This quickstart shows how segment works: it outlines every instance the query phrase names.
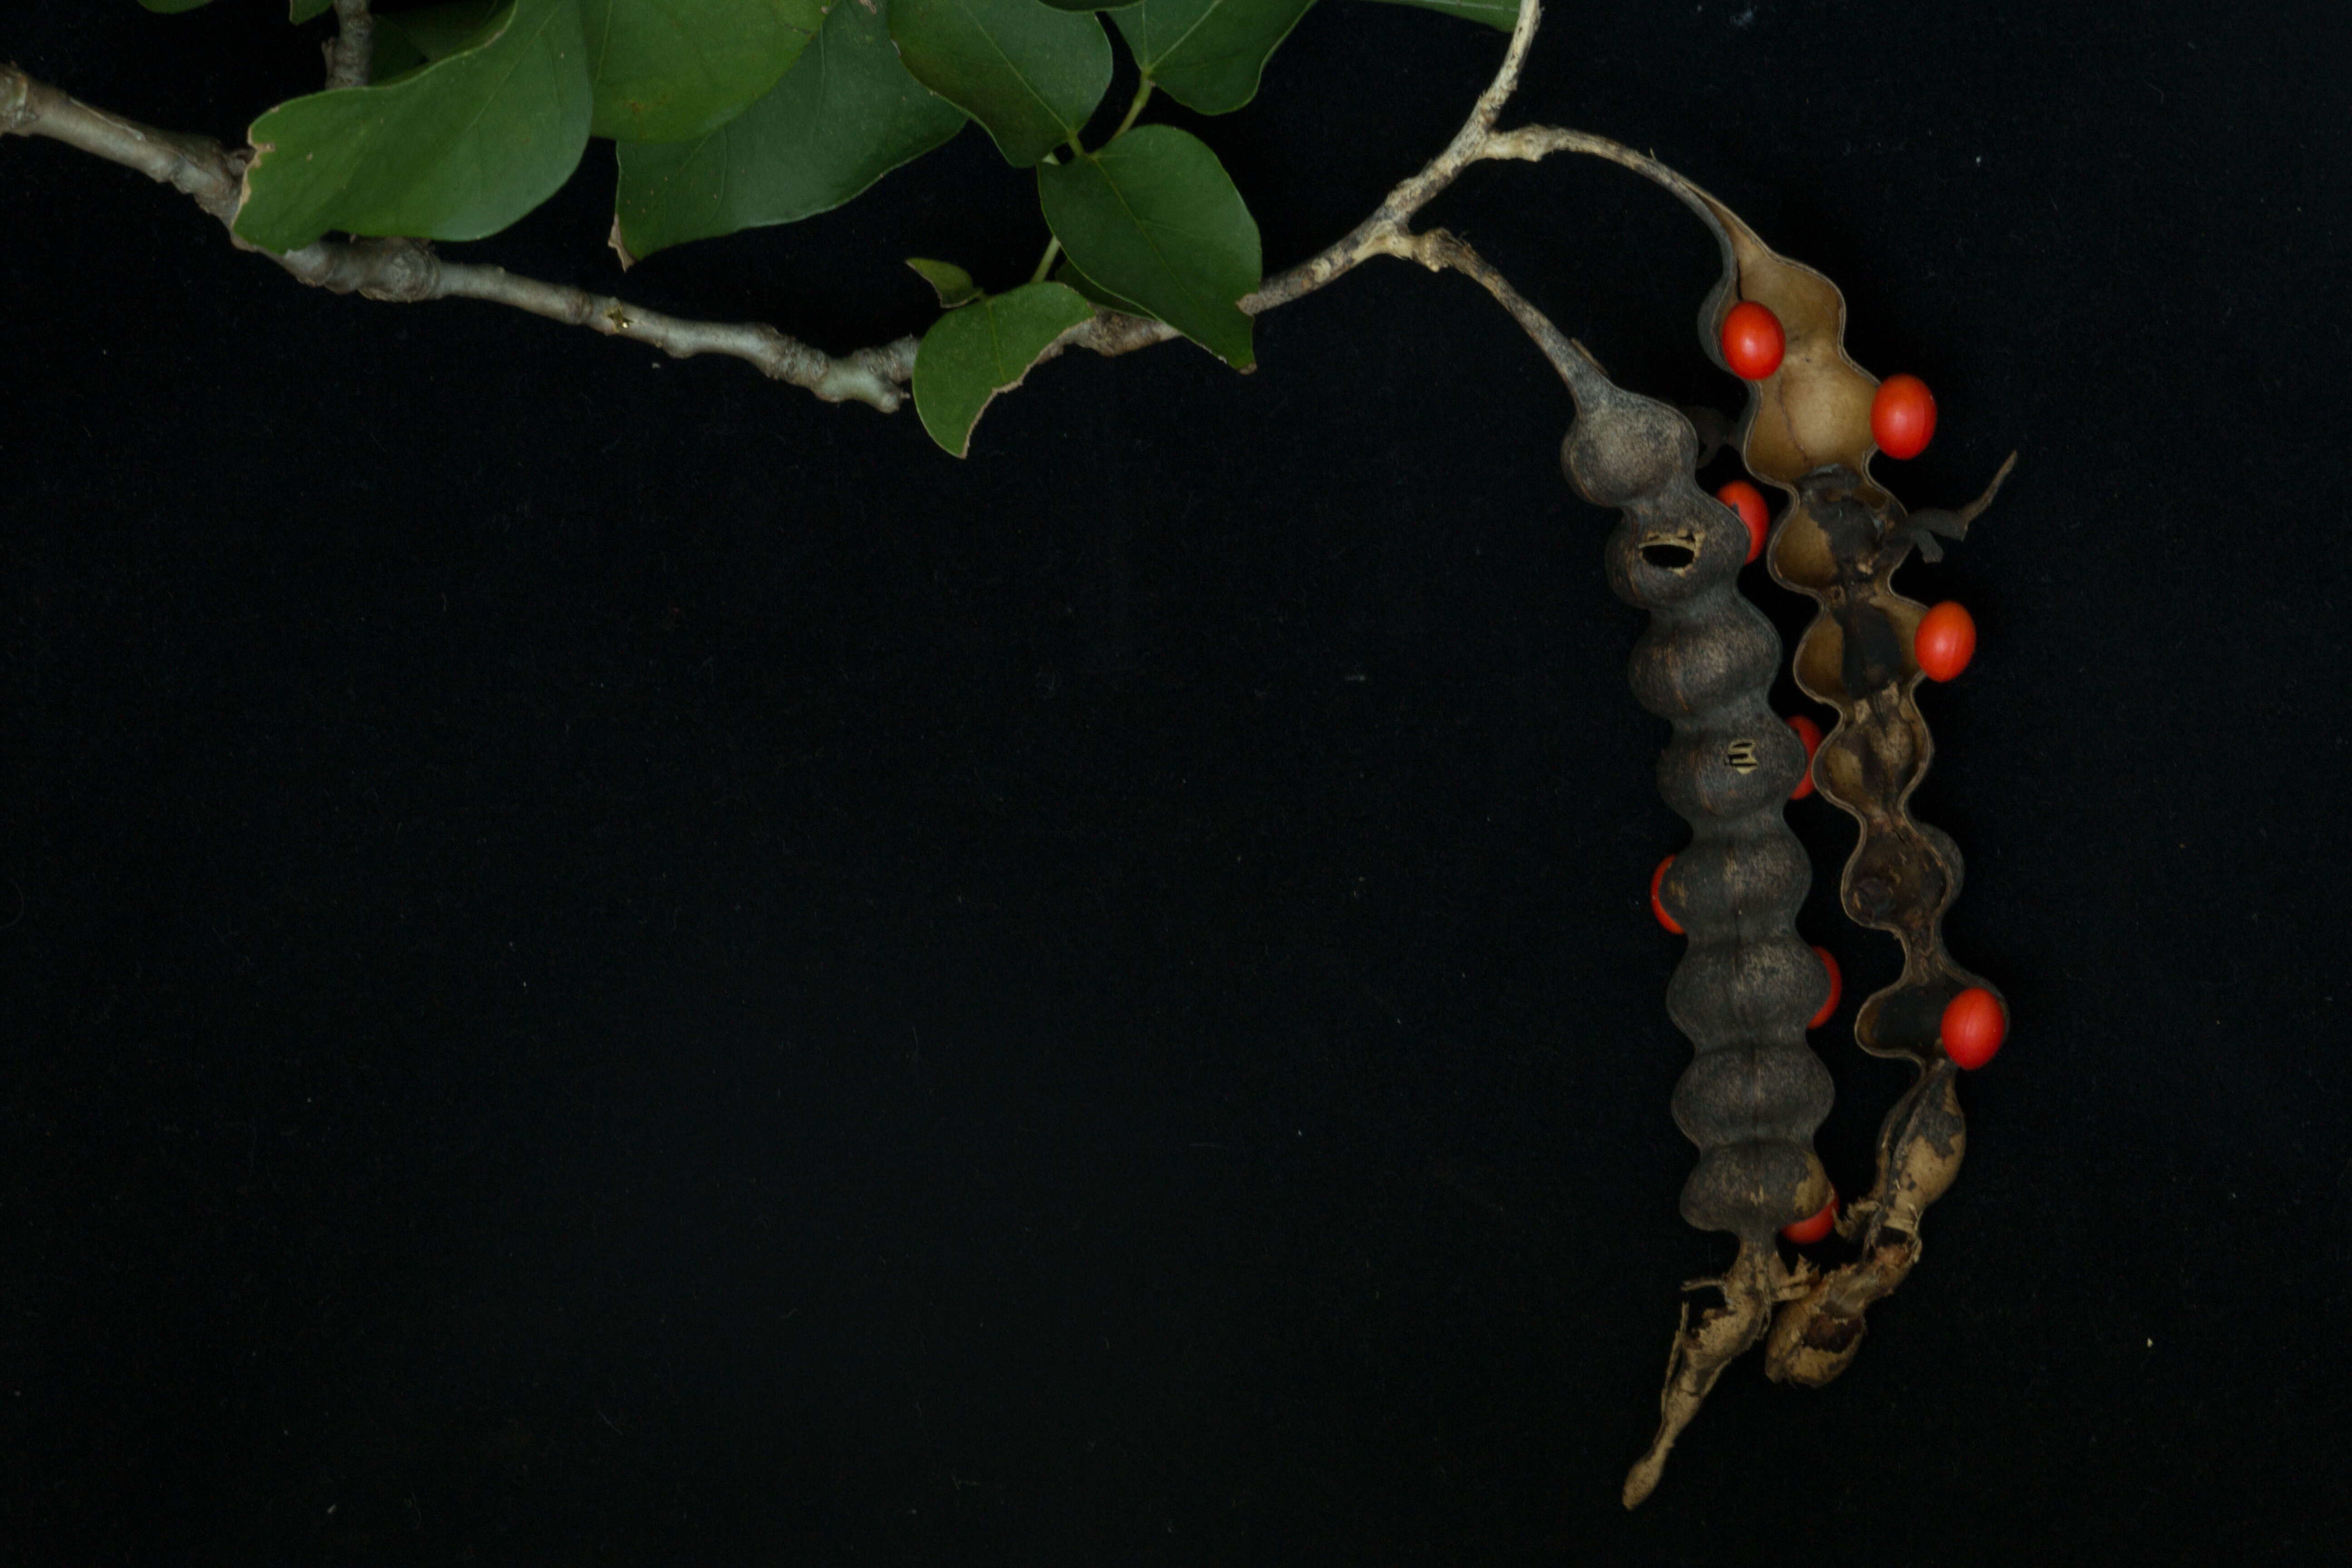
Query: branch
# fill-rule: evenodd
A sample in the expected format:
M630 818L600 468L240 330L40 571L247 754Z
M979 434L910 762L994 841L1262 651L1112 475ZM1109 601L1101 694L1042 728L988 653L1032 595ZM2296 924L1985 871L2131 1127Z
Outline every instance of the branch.
M1414 234L1410 222L1472 163L1492 158L1538 159L1552 151L1612 149L1639 158L1616 143L1570 132L1544 132L1542 135L1561 139L1556 146L1528 132L1496 132L1495 121L1517 84L1541 16L1540 0L1524 0L1510 43L1496 74L1449 144L1422 170L1402 183L1354 230L1310 259L1278 275L1238 304L1252 316L1290 302L1339 278L1369 257L1383 255L1416 261L1434 271L1451 268L1478 281L1524 328L1565 380L1572 380L1569 366L1577 351L1557 327L1465 242L1443 230ZM1066 335L1066 341L1107 355L1128 352L1176 336L1172 327L1105 310Z
M919 343L912 336L835 357L763 323L708 323L641 309L612 296L513 274L491 265L443 261L425 240L378 238L318 242L287 254L260 251L305 284L395 303L464 297L504 304L562 322L649 344L680 359L706 353L730 355L829 402L861 401L887 414L903 405ZM1322 252L1269 279L1237 304L1254 316L1297 300L1346 274L1368 257L1388 255L1462 271L1488 288L1559 366L1567 340L1465 244L1442 231L1415 235L1410 222L1471 163L1492 159L1538 160L1554 152L1581 152L1612 158L1693 199L1673 171L1604 138L1543 126L1497 132L1494 122L1517 87L1541 16L1540 0L1524 0L1505 58L1461 129L1437 157L1396 187L1362 223ZM0 65L0 132L51 137L178 188L226 226L238 247L258 251L233 233L247 153L230 153L210 138L163 132L86 105L11 65ZM1041 359L1074 347L1113 357L1180 336L1165 323L1104 309L1056 342ZM327 46L331 87L366 81L373 27L367 0L336 0L339 36Z
M237 237L231 227L232 242L268 257L305 284L395 303L466 297L509 305L559 321L647 343L680 359L709 352L743 359L773 379L803 387L827 402L856 400L891 413L903 403L918 345L912 337L836 358L761 323L717 323L687 320L637 308L614 297L524 277L488 264L444 262L427 242L401 238L320 241L283 255L260 249ZM246 154L228 153L210 138L165 132L86 105L11 65L0 65L0 132L46 136L133 169L184 193L226 227L236 216Z
M1393 233L1382 243L1381 253L1415 261L1433 271L1453 268L1480 283L1522 325L1564 380L1573 386L1576 381L1571 367L1580 351L1543 313L1517 293L1506 279L1465 242L1442 228L1417 235L1405 232Z
M1479 154L1484 159L1538 162L1555 153L1573 153L1600 157L1633 171L1675 194L1705 215L1709 211L1696 194L1696 188L1677 172L1655 159L1606 137L1564 128L1538 125L1494 134Z
M1525 0L1504 60L1461 129L1444 150L1417 174L1399 184L1360 225L1316 256L1265 282L1237 304L1252 316L1290 302L1341 277L1367 258L1382 255L1415 261L1433 270L1451 268L1479 281L1519 322L1565 380L1574 349L1567 337L1465 242L1441 229L1416 235L1410 222L1472 163L1486 161L1538 162L1555 153L1576 153L1608 158L1664 186L1706 217L1707 211L1687 182L1669 167L1610 139L1571 130L1539 125L1498 132L1494 122L1517 87L1541 15L1540 0ZM1180 335L1166 324L1106 310L1072 331L1044 357L1050 357L1066 344L1110 356L1146 347Z
M886 413L897 409L912 374L919 340L911 336L835 358L763 323L719 323L679 318L631 306L619 299L513 274L495 266L441 262L416 241L374 242L416 247L436 268L435 286L410 298L470 298L509 305L562 322L649 343L679 359L709 352L743 359L773 379L804 387L825 402L862 401Z
M237 174L218 144L208 139L164 132L80 104L58 89L32 79L12 63L0 67L0 133L48 136L89 153L131 167L194 198L205 210L226 224L234 217L237 196Z
M1541 16L1540 0L1524 0L1502 65L1452 141L1423 169L1401 184L1357 227L1312 258L1263 282L1258 289L1236 302L1243 311L1254 316L1291 302L1339 278L1370 256L1407 254L1398 242L1412 239L1410 221L1473 163L1504 154L1489 151L1496 118L1517 87ZM1062 343L1112 356L1164 342L1180 335L1167 324L1106 310L1065 335Z
M1368 254L1397 254L1385 241L1407 231L1410 221L1468 166L1485 157L1496 116L1516 88L1542 14L1539 0L1524 0L1507 53L1493 80L1476 101L1468 119L1449 144L1420 172L1400 184L1358 228L1316 257L1269 281L1251 298L1261 310L1286 303L1342 275Z
M371 79L373 18L371 14L369 0L333 0L339 26L336 37L323 46L327 65L327 88L331 89L366 86Z

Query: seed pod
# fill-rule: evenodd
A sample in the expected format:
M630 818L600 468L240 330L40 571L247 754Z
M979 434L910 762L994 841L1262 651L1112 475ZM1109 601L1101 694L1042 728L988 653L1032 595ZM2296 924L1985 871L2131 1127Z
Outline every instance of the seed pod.
M1958 967L1942 946L1939 921L1960 889L1961 858L1948 837L1911 818L1907 803L1932 757L1932 742L1912 697L1920 677L1913 642L1926 607L1894 592L1888 578L1914 548L1931 563L1991 500L2015 462L2013 454L1977 500L1958 511L1909 511L1870 476L1874 381L1843 349L1844 298L1826 277L1777 255L1721 203L1654 159L1600 137L1560 132L1566 144L1625 166L1676 195L1717 236L1725 269L1698 312L1698 338L1710 359L1738 374L1723 354L1721 331L1734 307L1749 300L1766 306L1784 328L1784 357L1769 378L1751 381L1733 440L1752 475L1792 495L1766 550L1774 580L1815 598L1822 610L1797 649L1794 675L1806 692L1838 710L1839 722L1819 750L1815 774L1821 793L1858 819L1862 834L1840 884L1844 910L1858 922L1895 934L1905 952L1903 976L1858 1009L1856 1039L1869 1052L1914 1060L1921 1075L1881 1126L1874 1186L1847 1209L1838 1233L1861 1243L1861 1258L1822 1277L1804 1267L1755 1278L1786 1302L1771 1332L1766 1367L1774 1377L1815 1386L1837 1375L1859 1347L1865 1309L1895 1289L1918 1258L1920 1216L1955 1178L1966 1142L1952 1063L1937 1043L1943 1006L1961 990L1985 983ZM1719 1365L1750 1343L1746 1321L1717 1311L1678 1337L1666 1387L1667 1425L1625 1483L1629 1508L1654 1487L1675 1431L1676 1401L1701 1394Z
M1606 550L1609 580L1620 597L1652 615L1630 663L1636 699L1674 727L1657 766L1663 797L1692 826L1692 841L1666 867L1662 895L1681 921L1690 943L1668 989L1668 1011L1696 1051L1674 1094L1674 1117L1701 1153L1680 1197L1687 1222L1738 1237L1738 1257L1717 1287L1725 1301L1677 1332L1654 1447L1626 1484L1628 1507L1648 1493L1673 1444L1727 1364L1765 1335L1774 1305L1802 1284L1780 1259L1776 1233L1821 1211L1832 1189L1810 1142L1832 1101L1829 1076L1806 1042L1807 1023L1827 995L1827 974L1793 926L1810 880L1810 863L1781 812L1806 763L1804 744L1766 701L1780 655L1778 635L1736 587L1750 542L1746 525L1695 483L1698 437L1680 412L1615 386L1580 347L1564 370L1579 409L1561 454L1567 477L1589 500L1623 511Z
M1937 1031L1945 1004L1965 988L1990 985L1957 966L1944 948L1939 924L1962 884L1961 856L1947 835L1912 819L1907 804L1933 757L1933 742L1913 697L1922 675L1914 646L1927 607L1895 592L1889 579L1916 546L1929 560L1941 558L1936 535L1958 539L1993 498L2016 459L2006 461L1982 496L1959 512L1911 511L1869 476L1874 383L1843 351L1844 299L1826 277L1773 253L1734 215L1694 186L1684 196L1717 231L1727 273L1700 315L1704 341L1734 298L1764 300L1782 321L1790 343L1780 375L1753 386L1736 439L1752 474L1795 495L1767 550L1774 581L1813 597L1822 608L1794 655L1799 687L1839 713L1813 771L1822 794L1857 819L1861 834L1840 884L1843 909L1856 922L1894 934L1904 948L1904 973L1858 1010L1855 1038L1871 1054L1914 1060L1921 1075L1881 1126L1874 1186L1849 1208L1846 1226L1861 1244L1861 1258L1819 1279L1783 1310L1767 1348L1771 1376L1814 1387L1837 1376L1859 1348L1867 1305L1893 1290L1917 1260L1919 1217L1953 1181L1965 1149L1965 1126Z

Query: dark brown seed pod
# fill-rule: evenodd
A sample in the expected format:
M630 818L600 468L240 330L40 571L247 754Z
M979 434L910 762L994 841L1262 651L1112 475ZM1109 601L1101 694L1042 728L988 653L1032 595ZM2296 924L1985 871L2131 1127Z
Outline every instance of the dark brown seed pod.
M1827 976L1793 926L1810 880L1810 864L1781 812L1806 763L1803 744L1766 702L1780 651L1771 626L1736 589L1750 539L1738 515L1695 483L1699 437L1677 410L1615 386L1580 346L1564 370L1579 408L1561 455L1568 478L1590 501L1623 510L1606 551L1610 580L1618 595L1652 615L1631 661L1631 683L1642 705L1674 726L1657 767L1661 794L1693 829L1658 890L1690 942L1668 990L1668 1011L1696 1051L1674 1094L1675 1120L1701 1152L1680 1199L1686 1221L1738 1237L1738 1256L1724 1279L1706 1281L1725 1300L1677 1331L1654 1446L1626 1481L1627 1507L1649 1494L1675 1442L1727 1365L1767 1333L1774 1305L1809 1285L1810 1272L1782 1264L1774 1235L1824 1205L1831 1187L1810 1141L1832 1102L1831 1079L1806 1042L1806 1023L1827 995Z

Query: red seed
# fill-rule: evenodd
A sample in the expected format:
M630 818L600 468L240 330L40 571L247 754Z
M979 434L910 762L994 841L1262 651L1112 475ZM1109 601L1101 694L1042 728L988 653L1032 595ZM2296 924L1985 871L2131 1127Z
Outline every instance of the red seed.
M1940 1038L1944 1053L1956 1066L1969 1071L1982 1067L1993 1058L2004 1042L2008 1019L2002 1002L1988 988L1973 986L1958 993L1948 1005L1941 1017Z
M1902 460L1916 457L1928 446L1936 427L1937 409L1934 397L1923 381L1913 375L1899 373L1882 383L1874 395L1871 412L1872 435L1878 447L1889 456Z
M1785 350L1785 334L1780 321L1769 308L1751 300L1736 304L1727 314L1722 324L1720 344L1724 359L1735 374L1748 381L1760 381L1771 375L1781 364Z
M1836 1011L1842 999L1842 973L1833 954L1824 947L1816 945L1811 950L1817 955L1827 973L1830 987L1828 999L1808 1023L1808 1029L1816 1029L1827 1023Z
M1662 883L1675 858L1670 855L1660 862L1654 873L1650 887L1650 901L1653 911L1659 923L1671 934L1684 934L1685 929L1664 908L1661 895Z
M1838 1205L1837 1198L1833 1191L1831 1198L1822 1210L1811 1217L1782 1227L1780 1233L1783 1237L1798 1245L1810 1245L1824 1239L1833 1229Z
M1954 601L1945 601L1932 607L1923 617L1915 635L1915 656L1920 669L1931 679L1940 682L1955 679L1968 666L1976 649L1977 633L1973 618L1964 606Z
M1715 492L1717 499L1734 510L1748 528L1751 542L1746 560L1751 563L1758 559L1765 547L1769 529L1769 513L1765 498L1756 486L1747 481L1735 479L1725 484Z
M1787 721L1803 743L1808 760L1805 773L1791 792L1790 800L1802 799L1814 793L1816 787L1812 775L1812 763L1824 737L1819 724L1802 714L1788 717Z

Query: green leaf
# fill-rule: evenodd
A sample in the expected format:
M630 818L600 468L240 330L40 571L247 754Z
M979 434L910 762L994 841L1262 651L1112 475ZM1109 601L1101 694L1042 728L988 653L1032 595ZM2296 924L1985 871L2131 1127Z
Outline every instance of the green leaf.
M210 0L140 0L140 4L151 12L160 14L179 14L193 10L210 3Z
M1377 0L1377 3L1405 5L1483 22L1507 33L1515 29L1520 7L1518 0Z
M1157 320L1150 311L1133 301L1122 299L1088 278L1066 258L1054 269L1053 278L1099 306L1148 320Z
M378 25L371 52L371 84L377 86L388 86L404 79L429 62L400 32L383 25L390 18L377 18Z
M375 17L372 66L373 83L382 87L402 79L424 65L480 42L501 16L501 0L444 0L438 4Z
M436 4L376 17L376 49L382 51L387 36L397 39L425 61L437 60L478 42L499 17L501 0L443 0Z
M331 8L332 0L289 0L289 22L298 25L307 21Z
M824 0L580 0L595 90L593 133L619 140L667 142L698 136L730 120L769 90L799 58L824 23Z
M1112 59L1109 43L1097 17L1057 10L1034 0L896 0L890 11L890 30L908 70L925 85L980 121L1015 167L1034 164L1053 148L1078 135L1111 79Z
M574 0L517 0L499 25L478 44L389 85L333 90L297 99L265 113L247 132L257 153L247 170L235 230L241 238L272 251L295 250L331 230L464 240L497 232L539 205L568 178L586 144L591 98L585 49Z
M1254 364L1250 318L1234 304L1262 280L1259 229L1214 153L1190 133L1170 126L1148 125L1130 130L1087 157L1038 168L1040 199L1045 218L1076 268L1110 292L1135 302L1240 369Z
M952 310L986 296L969 272L952 264L924 258L908 258L906 263L933 286L943 310Z
M1028 284L999 296L986 296L944 315L924 334L912 377L919 416L935 441L953 456L967 456L971 431L993 395L1019 385L1039 356L1065 331L1092 318L1094 308L1074 291L1055 282Z
M700 139L675 143L620 143L616 213L622 243L633 259L688 240L799 219L845 203L892 170L951 139L966 121L962 112L908 76L887 33L887 10L869 11L862 0L836 0L817 41L772 89L740 115Z
M1144 0L1113 17L1144 74L1181 103L1201 113L1222 114L1240 109L1255 96L1265 64L1315 0Z

